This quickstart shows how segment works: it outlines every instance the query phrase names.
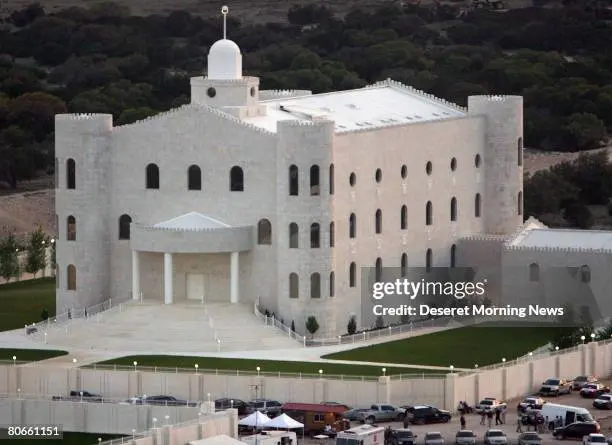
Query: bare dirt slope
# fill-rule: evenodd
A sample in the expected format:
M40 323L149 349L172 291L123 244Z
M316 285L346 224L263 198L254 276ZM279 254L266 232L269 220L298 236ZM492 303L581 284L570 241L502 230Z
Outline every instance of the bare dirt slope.
M0 237L5 236L10 233L14 233L20 236L24 236L31 232L37 225L41 225L46 232L52 234L56 233L55 210L55 194L52 183L54 177L46 177L21 184L19 190L15 192L0 189ZM568 160L576 159L580 153L543 152L532 150L525 150L525 171L532 173L539 170L546 169L555 164ZM612 154L612 148L602 149L607 150Z

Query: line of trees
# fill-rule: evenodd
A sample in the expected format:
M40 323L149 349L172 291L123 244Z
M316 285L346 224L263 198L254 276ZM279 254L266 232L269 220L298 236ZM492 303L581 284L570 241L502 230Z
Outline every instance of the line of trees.
M36 276L39 272L44 271L50 261L52 269L55 267L55 244L54 240L44 233L41 227L37 227L23 242L19 240L12 234L0 239L0 277L7 282L13 279L19 279L24 272ZM52 253L48 259L47 250L50 246ZM22 256L25 251L25 258Z
M573 305L567 304L564 307L564 315L557 319L557 326L554 330L551 340L551 350L561 349L567 349L592 340L600 341L612 338L612 321L609 321L605 327L595 328L593 320L588 306L580 306L577 311ZM595 339L591 336L595 333Z

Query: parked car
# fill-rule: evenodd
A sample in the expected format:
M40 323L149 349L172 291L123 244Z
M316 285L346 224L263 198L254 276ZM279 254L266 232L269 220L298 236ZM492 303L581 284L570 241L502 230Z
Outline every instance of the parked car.
M345 408L346 410L350 410L351 408L351 407L345 404L340 402L328 401L325 401L318 403L322 405L335 406L340 406Z
M451 412L430 406L419 405L421 406L414 406L406 408L406 415L405 424L410 423L424 425L422 424L441 423L448 423L451 419Z
M68 396L53 396L51 400L60 401L75 401L94 402L99 403L103 402L103 396L85 391L81 391L71 390Z
M612 409L612 395L608 394L603 394L599 396L593 401L593 407L599 409Z
M596 422L575 422L565 426L554 429L553 434L554 439L582 439L586 435L600 432L600 425Z
M156 395L152 396L141 397L141 404L155 405L168 406L197 406L197 403L193 402L189 402L185 400L179 399L173 396L165 395Z
M566 380L554 378L550 378L543 382L539 391L539 395L550 396L558 396L564 394L570 394L572 390L572 384Z
M523 413L529 409L534 409L538 410L542 408L542 407L546 402L545 400L539 397L534 396L525 397L518 405L518 412Z
M475 408L476 413L488 412L489 411L494 411L498 409L502 409L507 407L507 404L504 402L494 398L485 398L478 403Z
M367 408L352 408L344 413L343 416L346 419L353 421L359 421L361 418L361 413L370 410Z
M582 389L583 386L589 383L593 383L597 382L597 378L593 376L592 376L580 375L582 376L577 376L572 382L572 386L573 390L578 390Z
M518 440L518 445L541 445L542 443L542 438L535 432L524 432L519 435Z
M600 383L591 383L584 385L580 391L580 395L585 398L596 398L599 396L610 392L610 387L607 386Z
M215 410L225 410L233 408L238 410L238 415L245 415L247 412L247 403L239 399L223 398L215 400Z
M404 429L396 429L392 431L391 441L393 445L416 445L416 440L418 436L414 434L410 429Z
M484 445L507 445L508 442L506 434L503 431L495 429L490 429L486 431L484 438Z
M607 442L606 438L603 434L593 433L583 437L583 445L599 445L604 444Z
M476 436L474 432L470 430L461 430L456 433L455 440L455 445L475 445L476 443Z
M267 399L254 399L248 403L247 407L247 411L249 414L258 411L268 415L270 417L275 417L281 413L281 409L282 405L279 401Z
M404 409L398 408L391 405L381 404L371 405L370 409L360 414L360 421L366 423L386 422L399 421L403 421L406 414Z
M424 445L444 445L444 439L441 433L439 432L429 432L425 434L424 441Z

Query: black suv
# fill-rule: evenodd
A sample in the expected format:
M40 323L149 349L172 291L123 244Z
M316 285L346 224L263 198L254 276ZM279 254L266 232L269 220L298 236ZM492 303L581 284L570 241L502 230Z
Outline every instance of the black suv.
M254 399L248 403L247 407L247 411L249 414L254 412L259 411L271 417L275 417L281 413L282 404L278 401L266 399Z
M600 432L600 425L596 422L577 422L555 429L552 436L556 439L581 439L585 436L591 434L595 434Z
M238 415L243 415L247 413L247 403L239 399L222 398L215 400L215 410L225 410L233 408L238 410Z
M448 411L442 410L429 406L414 406L406 408L406 420L411 423L420 425L434 423L448 423L451 419L451 413Z
M196 403L188 403L187 401L178 399L172 396L162 395L157 395L153 396L148 396L145 398L143 398L143 404L157 405L168 406L196 406Z

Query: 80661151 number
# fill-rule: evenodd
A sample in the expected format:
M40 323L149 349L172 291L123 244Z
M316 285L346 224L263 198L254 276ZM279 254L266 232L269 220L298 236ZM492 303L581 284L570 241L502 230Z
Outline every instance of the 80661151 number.
M0 425L0 440L5 439L25 439L29 440L44 439L63 439L63 430L62 425Z

